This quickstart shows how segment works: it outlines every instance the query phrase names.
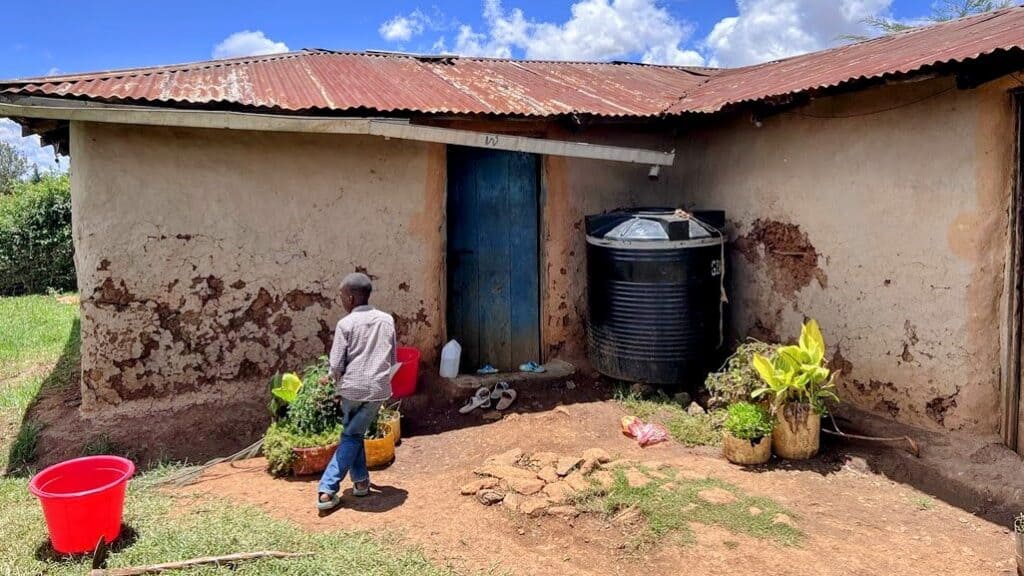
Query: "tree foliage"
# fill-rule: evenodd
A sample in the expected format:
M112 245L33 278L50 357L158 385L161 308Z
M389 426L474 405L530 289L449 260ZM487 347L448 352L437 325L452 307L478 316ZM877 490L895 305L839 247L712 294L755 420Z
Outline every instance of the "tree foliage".
M14 146L7 142L0 141L0 195L8 194L12 193L22 178L29 171L29 162Z
M1000 9L1016 6L1015 0L939 0L932 5L932 12L925 20L926 24L943 22ZM862 21L881 35L888 35L915 28L916 26L885 17L872 17ZM843 38L850 40L859 41L870 39L870 36L850 35Z
M43 173L37 182L18 181L10 194L0 197L0 296L40 293L50 290L73 291L76 287L71 221L71 203L69 177L65 174Z

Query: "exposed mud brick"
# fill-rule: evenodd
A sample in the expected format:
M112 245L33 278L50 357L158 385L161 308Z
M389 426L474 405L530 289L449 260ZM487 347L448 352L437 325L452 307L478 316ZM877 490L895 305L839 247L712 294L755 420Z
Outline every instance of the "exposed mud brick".
M558 503L563 503L573 496L577 491L572 488L566 481L560 481L554 483L548 484L544 487L543 492L551 502Z
M763 219L758 219L752 224L749 232L737 238L733 245L749 261L753 263L763 262L772 280L773 289L782 296L791 297L815 280L824 288L828 285L827 276L819 267L819 254L799 225Z
M940 425L943 425L948 411L957 408L957 397L960 391L958 386L955 393L945 396L941 396L934 398L928 402L925 407L926 413L930 418Z
M583 463L583 458L577 457L565 457L560 458L556 466L556 471L557 475L563 477L569 474Z
M735 502L737 499L735 495L727 490L720 488L710 488L698 492L698 497L710 503L723 505Z
M486 489L492 489L498 486L499 480L493 477L486 477L475 480L463 485L460 489L460 493L463 495L472 495Z
M600 464L611 462L611 457L608 452L600 448L591 448L583 451L582 457L586 460L595 460Z

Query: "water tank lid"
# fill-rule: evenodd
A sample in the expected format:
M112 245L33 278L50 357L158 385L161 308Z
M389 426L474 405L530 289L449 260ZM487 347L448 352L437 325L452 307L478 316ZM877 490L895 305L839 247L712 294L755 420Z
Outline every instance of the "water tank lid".
M662 224L656 221L638 217L636 217L623 221L604 234L604 238L622 240L669 240L669 236Z
M720 220L724 220L724 215L720 212L699 212L695 214L703 224L696 222L687 214L670 209L643 208L624 211L620 211L587 217L587 233L591 238L618 241L651 242L708 239L722 234L714 234L716 230L721 231Z

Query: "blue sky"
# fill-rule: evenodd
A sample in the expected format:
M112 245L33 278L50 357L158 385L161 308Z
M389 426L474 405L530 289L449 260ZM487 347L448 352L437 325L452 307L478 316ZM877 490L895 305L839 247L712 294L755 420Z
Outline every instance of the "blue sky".
M311 47L358 50L379 49L555 59L628 60L675 64L742 65L828 47L842 34L866 32L862 19L878 14L913 21L930 13L931 0L566 0L496 0L360 2L344 1L177 1L172 3L68 0L60 2L6 2L3 12L4 34L0 42L0 77L7 78L206 60L214 57L283 51ZM7 121L0 123L0 139L13 142L38 162L50 164L52 154L38 150L33 141L20 139Z

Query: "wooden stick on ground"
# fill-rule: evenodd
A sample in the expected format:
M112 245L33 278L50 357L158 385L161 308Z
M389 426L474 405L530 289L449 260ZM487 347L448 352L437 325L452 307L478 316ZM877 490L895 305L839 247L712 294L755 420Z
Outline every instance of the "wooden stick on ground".
M846 433L840 430L834 416L830 412L829 417L833 424L834 430L830 430L826 428L822 428L823 432L845 438L860 440L882 442L907 442L909 446L909 451L916 457L920 457L920 449L918 443L909 436L887 437L876 437L852 434Z
M216 565L229 564L265 558L292 558L309 556L313 553L296 553L272 551L259 551L261 552L239 553L221 556L197 558L188 560L128 568L94 569L90 571L89 576L137 576L162 573L168 571L185 569L203 565Z

